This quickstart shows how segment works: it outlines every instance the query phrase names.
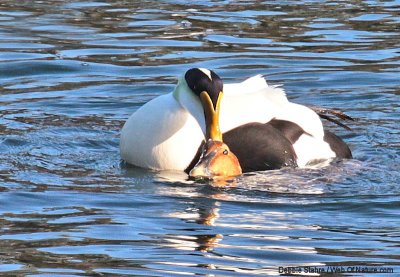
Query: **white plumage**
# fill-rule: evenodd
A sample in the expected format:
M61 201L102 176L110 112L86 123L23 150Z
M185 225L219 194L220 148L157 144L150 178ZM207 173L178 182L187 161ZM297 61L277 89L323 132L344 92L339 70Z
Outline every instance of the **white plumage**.
M204 137L205 131L205 125L204 112L199 97L192 92L186 83L185 78L181 77L176 88L173 92L155 98L144 105L131 115L125 124L121 132L120 150L122 159L131 164L141 167L162 170L185 170L193 159ZM220 118L220 126L222 133L244 124L251 122L265 123L274 118L295 122L308 134L303 134L293 145L298 158L297 162L300 167L305 167L311 160L334 158L335 154L327 143L323 140L324 132L321 120L315 112L307 107L296 103L289 102L282 88L269 86L261 75L257 75L240 83L224 84L224 96L221 101Z

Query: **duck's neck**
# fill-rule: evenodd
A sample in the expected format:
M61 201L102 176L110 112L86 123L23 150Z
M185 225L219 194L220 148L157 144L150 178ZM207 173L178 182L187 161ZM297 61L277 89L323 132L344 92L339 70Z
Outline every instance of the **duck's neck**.
M206 134L206 128L204 112L201 102L198 96L195 95L188 86L183 77L182 76L179 80L177 85L172 93L172 94L175 99L191 116L195 118L203 132L203 134Z

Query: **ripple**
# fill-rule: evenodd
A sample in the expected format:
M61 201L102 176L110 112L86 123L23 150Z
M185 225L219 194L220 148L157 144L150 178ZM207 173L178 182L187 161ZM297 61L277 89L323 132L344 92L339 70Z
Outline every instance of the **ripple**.
M2 263L0 266L0 272L10 272L22 269L23 267L23 265L21 264L8 264Z
M21 43L17 43L9 42L7 43L0 43L0 49L40 49L47 48L51 48L55 47L53 45L38 43L26 43L28 42Z
M70 8L74 9L75 8L82 9L87 8L102 7L106 6L106 7L110 6L110 4L103 2L99 2L92 1L88 2L84 2L74 3L70 3L66 4L66 8Z
M372 21L381 20L385 18L390 17L390 15L386 14L364 14L359 16L351 18L350 19L350 20L357 21Z
M256 45L264 44L268 44L272 42L272 40L265 38L248 38L250 37L243 38L225 35L209 35L204 38L207 40L221 43L240 44L258 44Z
M141 47L145 46L152 47L150 46L157 47L198 47L202 45L202 43L197 41L181 41L177 40L155 39L146 39L140 40L134 39L136 40L125 40L121 41L115 40L101 40L86 42L85 45L100 46L109 46L130 47Z
M170 20L143 20L141 21L137 21L129 23L128 26L132 27L139 26L143 28L145 26L163 26L174 25L178 22Z

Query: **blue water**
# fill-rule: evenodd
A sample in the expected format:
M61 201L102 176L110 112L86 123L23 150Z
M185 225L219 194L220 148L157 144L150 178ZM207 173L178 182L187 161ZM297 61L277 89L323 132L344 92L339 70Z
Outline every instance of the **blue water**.
M399 103L400 87L400 1L197 1L193 3L178 0L164 1L21 1L3 0L0 6L0 274L18 276L184 276L189 275L218 276L285 275L291 266L308 276L310 266L316 270L343 269L342 275L363 276L355 271L355 265L378 271L374 276L386 276L385 271L400 274L400 173L400 107ZM297 169L252 173L241 177L228 186L210 183L192 183L181 172L158 172L122 166L119 155L119 131L130 114L150 99L172 90L178 77L191 67L206 67L214 70L227 82L237 82L256 74L263 74L271 85L282 84L291 100L298 103L341 109L358 120L350 123L351 132L326 122L327 128L339 135L349 144L356 159L313 169Z

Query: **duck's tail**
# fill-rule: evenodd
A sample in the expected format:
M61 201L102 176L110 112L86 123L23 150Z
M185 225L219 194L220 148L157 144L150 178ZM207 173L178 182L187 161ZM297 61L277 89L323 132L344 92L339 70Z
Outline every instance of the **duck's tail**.
M343 121L355 121L355 119L349 116L342 111L341 111L337 109L326 108L314 106L307 106L319 115L319 117L325 119L338 125L342 127L347 130L352 130L350 127L338 120L339 119Z

